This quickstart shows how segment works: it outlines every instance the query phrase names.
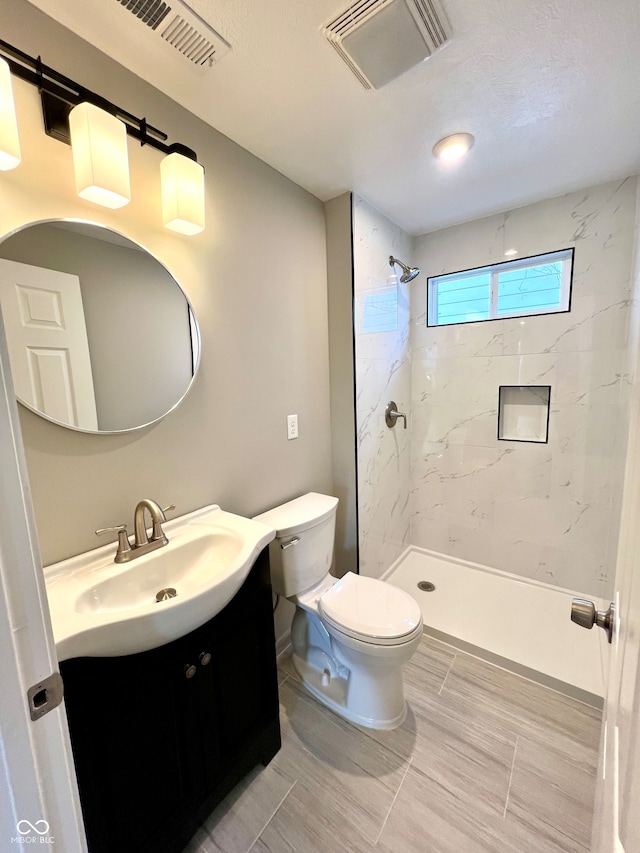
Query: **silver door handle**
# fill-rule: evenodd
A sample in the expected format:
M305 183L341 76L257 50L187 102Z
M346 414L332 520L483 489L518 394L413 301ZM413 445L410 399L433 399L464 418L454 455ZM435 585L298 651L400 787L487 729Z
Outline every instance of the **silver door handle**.
M615 607L612 602L606 611L598 611L592 601L579 598L573 598L571 608L571 620L580 626L589 629L595 624L602 628L607 632L608 642L612 643L614 625L615 621Z

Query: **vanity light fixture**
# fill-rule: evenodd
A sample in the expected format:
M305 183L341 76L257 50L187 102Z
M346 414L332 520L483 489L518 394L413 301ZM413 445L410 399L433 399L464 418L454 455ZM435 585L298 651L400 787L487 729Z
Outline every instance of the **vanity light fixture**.
M433 155L438 159L448 162L459 160L468 153L475 141L473 135L469 133L457 133L441 139L433 146Z
M194 235L205 229L204 168L197 162L194 152L182 145L174 145L171 152L161 161L161 184L163 219L165 227L185 235Z
M20 153L11 86L11 74L37 87L41 96L45 132L60 141L71 143L77 191L82 198L113 209L126 205L131 199L127 150L127 135L167 155L160 164L164 224L168 228L185 235L197 234L204 229L204 169L198 162L194 151L179 143L169 144L167 134L77 83L8 43L0 39L0 170L12 168L20 164Z
M4 59L0 58L0 171L7 171L17 167L21 161L21 156L17 122L9 64Z
M129 203L131 199L126 129L125 125L115 116L89 102L84 102L72 108L69 114L69 126L77 193L82 198L112 209L121 207Z

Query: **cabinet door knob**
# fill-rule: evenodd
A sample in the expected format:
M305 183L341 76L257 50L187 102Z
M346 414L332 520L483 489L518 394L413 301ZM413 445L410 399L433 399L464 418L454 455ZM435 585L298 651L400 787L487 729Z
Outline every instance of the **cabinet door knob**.
M211 661L211 654L207 652L203 652L199 655L199 659L202 665L204 666L208 665Z
M192 664L186 666L184 672L185 670L185 675L187 678L191 678L195 676L197 671L196 666Z

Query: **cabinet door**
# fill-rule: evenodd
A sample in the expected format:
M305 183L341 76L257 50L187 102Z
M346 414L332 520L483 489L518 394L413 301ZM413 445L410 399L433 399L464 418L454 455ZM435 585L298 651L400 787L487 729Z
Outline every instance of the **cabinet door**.
M219 695L221 745L224 757L236 751L241 743L249 740L278 715L277 674L275 664L273 626L270 590L264 590L246 609L241 620L232 618L221 620L217 626L217 647L216 664Z
M109 659L86 658L63 662L61 670L65 684L65 698L84 817L91 853L126 853L140 851L167 818L181 809L191 790L180 741L184 728L183 714L175 691L167 678L167 648L136 655Z
M176 680L177 702L179 718L179 741L185 764L188 768L189 789L194 804L204 800L220 775L220 734L216 708L218 702L215 681L216 673L213 658L216 648L211 625L206 625L189 636L184 643L177 658Z

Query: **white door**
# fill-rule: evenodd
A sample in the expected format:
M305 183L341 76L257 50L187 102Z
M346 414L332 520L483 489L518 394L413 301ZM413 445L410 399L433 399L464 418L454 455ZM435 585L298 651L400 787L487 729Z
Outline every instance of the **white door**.
M23 845L37 844L39 848L68 853L83 853L86 849L64 706L57 706L35 721L31 719L27 691L58 669L39 555L16 402L9 367L9 359L0 315L0 650L1 672L0 701L0 851L21 850Z
M91 363L79 280L78 276L7 260L0 259L0 306L3 313L14 385L18 399L56 421L82 429L97 430L97 417Z
M632 407L615 591L616 621L611 655L608 686L605 706L592 847L593 853L640 853L640 547L640 381L637 376L632 391Z

